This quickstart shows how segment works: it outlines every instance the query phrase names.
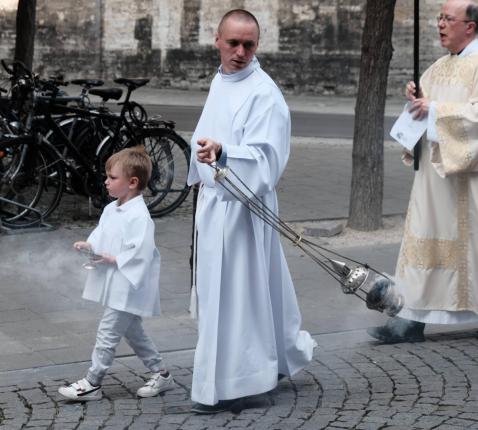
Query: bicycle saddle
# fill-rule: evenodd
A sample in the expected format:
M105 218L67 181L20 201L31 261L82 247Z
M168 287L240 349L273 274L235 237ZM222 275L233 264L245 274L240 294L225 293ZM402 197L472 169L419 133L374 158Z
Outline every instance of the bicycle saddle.
M131 79L123 78L119 78L114 80L114 82L119 84L124 85L133 90L145 85L150 81L150 79L144 78Z
M89 91L89 94L92 94L101 97L105 103L108 99L118 100L121 98L123 92L122 89L118 88L94 88Z
M102 86L104 83L104 81L96 79L76 79L69 81L73 84L82 86L86 86L90 88L93 87Z

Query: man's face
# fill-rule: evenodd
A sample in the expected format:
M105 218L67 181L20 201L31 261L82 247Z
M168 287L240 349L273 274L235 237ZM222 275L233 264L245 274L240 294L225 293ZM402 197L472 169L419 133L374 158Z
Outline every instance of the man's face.
M238 71L247 67L252 60L257 49L259 36L257 26L252 22L237 19L232 16L227 19L223 24L220 30L216 35L215 46L219 49L220 53L222 67L224 72L229 73Z
M475 25L473 22L467 21L466 13L466 9L469 2L465 0L448 0L442 7L440 16L438 18L438 27L441 45L452 53L458 53L463 50L470 41L470 37L474 37Z

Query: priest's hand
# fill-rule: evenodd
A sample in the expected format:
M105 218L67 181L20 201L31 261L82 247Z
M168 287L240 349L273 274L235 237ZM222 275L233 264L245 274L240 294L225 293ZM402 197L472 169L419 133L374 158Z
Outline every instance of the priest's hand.
M417 98L416 93L416 86L414 81L409 81L406 86L406 89L405 93L406 97L410 102L409 112L411 113L414 119L419 120L424 118L428 115L429 107L429 100L424 97L420 88L418 96Z
M416 99L410 102L409 112L411 113L414 119L419 120L423 119L423 118L427 117L429 109L429 100L425 98L416 98Z
M197 151L197 160L202 163L211 163L219 159L222 149L222 145L210 139L198 139L197 144L201 147Z
M417 99L418 98L423 98L423 94L420 88L419 93L417 98L416 93L416 86L414 81L409 81L406 86L406 89L405 93L406 97L408 100L413 101Z

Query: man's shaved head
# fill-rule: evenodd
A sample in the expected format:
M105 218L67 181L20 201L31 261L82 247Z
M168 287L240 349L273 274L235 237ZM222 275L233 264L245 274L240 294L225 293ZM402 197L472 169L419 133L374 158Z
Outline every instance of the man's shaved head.
M256 25L258 32L258 36L260 33L260 29L259 24L257 20L254 15L246 10L242 9L234 9L226 13L222 18L219 24L217 32L220 34L222 33L223 25L229 18L233 18L239 21L253 23Z

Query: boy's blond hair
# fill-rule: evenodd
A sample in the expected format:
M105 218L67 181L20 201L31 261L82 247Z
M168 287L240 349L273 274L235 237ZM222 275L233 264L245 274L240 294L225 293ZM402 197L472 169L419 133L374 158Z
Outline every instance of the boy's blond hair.
M119 165L124 175L130 179L133 177L138 177L138 190L143 191L146 187L151 176L152 168L152 163L150 157L146 152L144 146L137 146L124 149L110 156L106 162L105 166L106 172L109 172L114 165Z

